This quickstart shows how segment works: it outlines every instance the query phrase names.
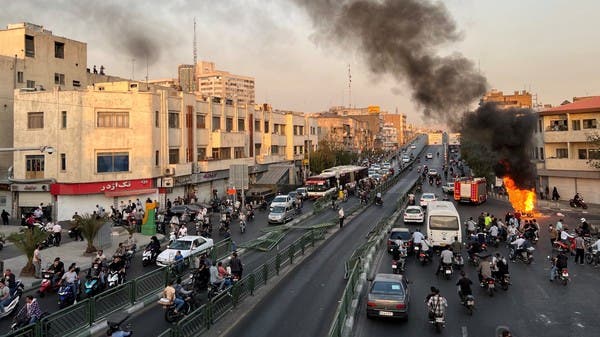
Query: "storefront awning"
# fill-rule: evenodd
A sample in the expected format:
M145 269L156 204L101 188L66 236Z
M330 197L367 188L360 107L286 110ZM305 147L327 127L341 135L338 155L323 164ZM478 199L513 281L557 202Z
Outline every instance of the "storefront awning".
M130 196L137 195L152 194L157 193L157 188L153 188L151 189L127 190L115 191L109 191L104 193L106 197L111 197Z

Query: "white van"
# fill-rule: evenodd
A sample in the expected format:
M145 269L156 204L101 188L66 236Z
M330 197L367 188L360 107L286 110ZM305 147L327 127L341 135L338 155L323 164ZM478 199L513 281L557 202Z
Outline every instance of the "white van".
M426 222L427 226L426 232L429 240L433 246L438 247L449 245L453 242L455 237L458 237L459 242L462 242L462 234L460 217L453 203L449 201L430 201L427 206Z

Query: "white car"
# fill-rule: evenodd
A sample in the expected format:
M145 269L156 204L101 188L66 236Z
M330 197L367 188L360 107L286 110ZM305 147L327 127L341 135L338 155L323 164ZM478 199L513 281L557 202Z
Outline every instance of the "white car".
M407 206L407 207L404 212L403 219L404 223L414 222L419 223L423 223L424 219L424 213L421 207L419 206Z
M405 156L402 157L402 162L407 163L411 160L410 159L409 157L405 155Z
M449 194L453 194L454 192L454 183L452 182L447 182L446 184L442 186L442 191L445 193Z
M175 260L176 251L180 251L184 259L192 255L210 251L213 246L213 239L201 237L202 236L185 236L177 239L170 244L167 249L159 254L156 260L156 264L159 266L166 266L172 264Z
M415 144L411 144L410 148L412 149L416 149L416 145Z
M423 193L420 199L420 206L426 208L428 204L428 202L432 201L436 201L437 199L436 195L433 193Z
M438 174L438 173L436 169L428 169L428 175L433 176L439 175Z
M277 195L273 200L270 205L270 211L272 211L275 206L292 207L294 206L294 202L293 198L288 195Z
M426 156L427 159L432 159L433 158L433 154L431 153L427 153Z

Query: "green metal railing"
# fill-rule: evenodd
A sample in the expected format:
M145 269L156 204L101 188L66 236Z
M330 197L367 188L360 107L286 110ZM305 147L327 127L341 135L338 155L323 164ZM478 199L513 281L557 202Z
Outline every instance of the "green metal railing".
M101 293L90 299L86 299L50 315L35 324L5 335L9 337L67 337L81 334L93 324L107 317L114 312L127 308L135 304L152 299L164 288L169 275L173 275L170 267L163 267L152 271L119 286ZM232 242L229 238L215 244L211 252L212 259L219 260L225 258L231 253ZM190 266L201 253L188 257L186 263ZM168 330L160 336L171 336L172 331Z

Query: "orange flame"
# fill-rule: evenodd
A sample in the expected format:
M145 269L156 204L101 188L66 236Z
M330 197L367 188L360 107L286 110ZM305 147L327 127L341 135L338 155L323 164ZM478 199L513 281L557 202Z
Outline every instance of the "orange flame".
M509 177L504 177L503 179L504 185L508 193L509 199L510 202L515 211L530 213L534 208L536 199L536 195L534 189L529 190L525 189L519 189L516 185L514 181Z

